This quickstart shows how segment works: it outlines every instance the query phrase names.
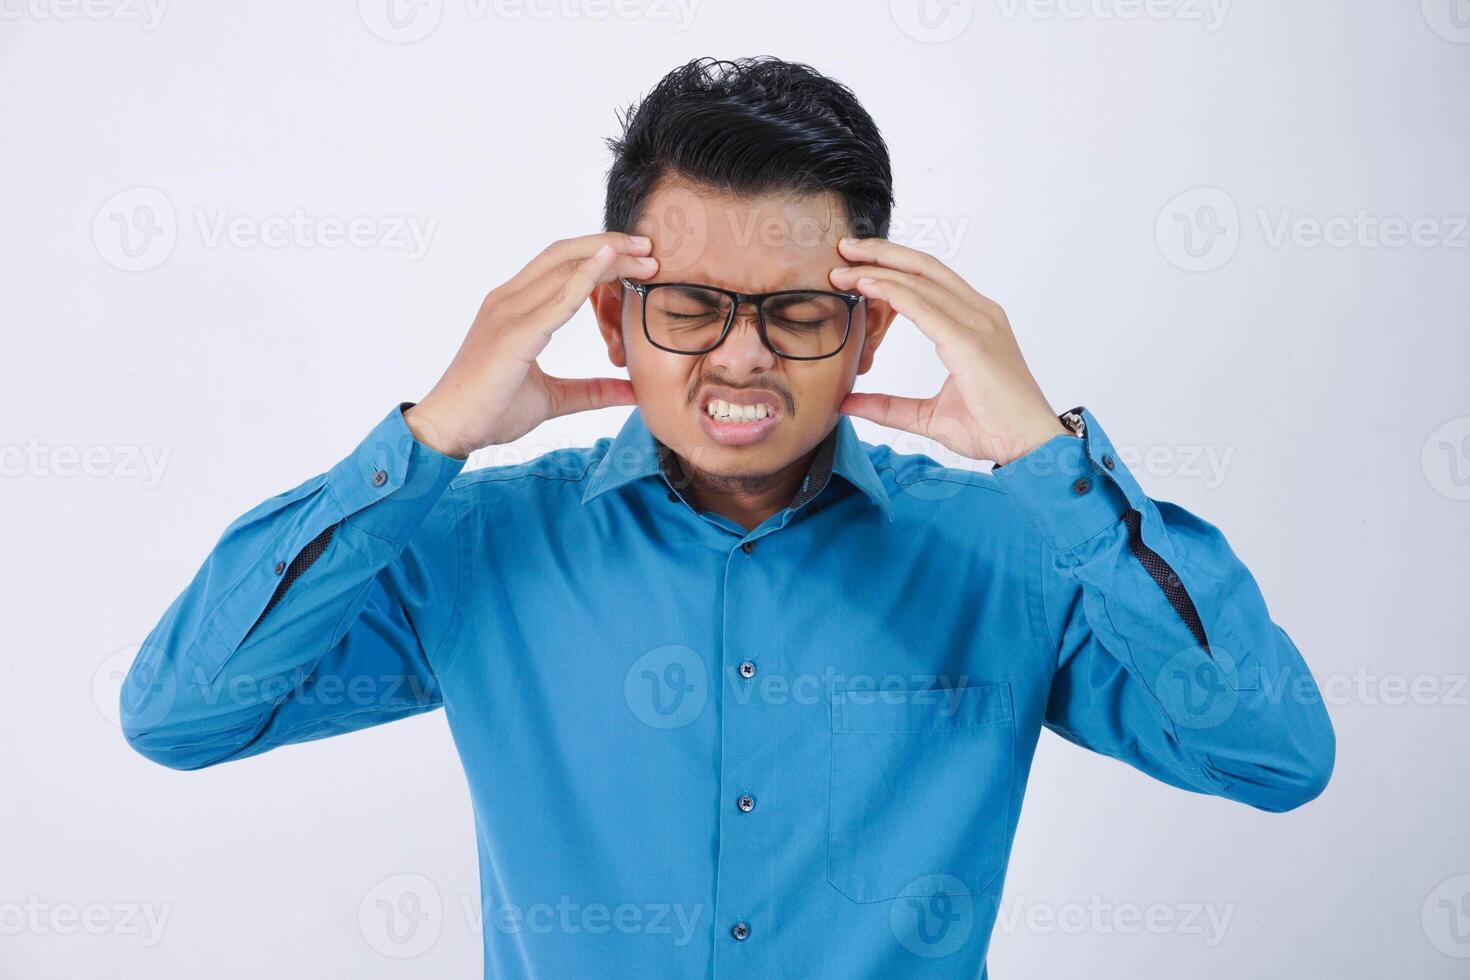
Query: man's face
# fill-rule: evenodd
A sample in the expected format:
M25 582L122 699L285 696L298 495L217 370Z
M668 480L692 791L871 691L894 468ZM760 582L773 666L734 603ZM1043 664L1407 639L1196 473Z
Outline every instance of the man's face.
M866 300L856 306L846 343L837 355L817 360L792 360L778 356L760 341L754 304L742 304L723 344L699 356L672 353L651 345L642 328L642 298L615 283L600 287L593 300L612 363L627 367L640 411L650 431L696 470L718 477L755 478L775 475L813 449L834 424L841 401L852 390L855 376L870 369L873 353L895 313L884 303ZM843 206L835 195L731 197L705 187L665 180L652 196L634 232L650 237L659 272L643 282L682 282L716 286L747 294L797 288L836 291L829 278L830 269L846 264L837 251L837 241L849 232ZM712 418L708 406L712 398L738 406L762 404L768 417L751 421Z

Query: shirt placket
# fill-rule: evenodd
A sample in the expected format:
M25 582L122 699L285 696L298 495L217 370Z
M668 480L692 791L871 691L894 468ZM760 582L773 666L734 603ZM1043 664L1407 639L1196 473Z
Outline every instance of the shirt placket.
M820 447L795 497L783 513L748 532L731 520L704 512L699 515L731 533L733 543L727 556L721 596L720 679L718 690L720 761L713 976L718 977L765 975L772 964L764 951L778 946L781 896L770 892L770 882L779 880L781 841L770 815L780 811L780 720L763 694L763 680L788 668L776 661L769 630L751 628L782 608L774 583L781 580L762 567L764 557L776 551L761 540L785 526L793 512L815 498L829 483L835 451L835 431ZM684 499L682 491L687 482L675 456L665 451L660 455L671 501Z

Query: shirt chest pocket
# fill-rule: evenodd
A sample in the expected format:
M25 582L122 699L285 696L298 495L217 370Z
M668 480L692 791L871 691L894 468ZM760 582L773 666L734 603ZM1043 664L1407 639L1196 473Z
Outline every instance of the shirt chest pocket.
M982 894L993 885L1005 865L1010 819L1015 732L1009 684L1000 683L945 689L891 691L836 690L831 693L831 757L827 871L830 883L854 902L875 902L900 897L908 887L929 876L942 875L955 879L948 886L957 893Z

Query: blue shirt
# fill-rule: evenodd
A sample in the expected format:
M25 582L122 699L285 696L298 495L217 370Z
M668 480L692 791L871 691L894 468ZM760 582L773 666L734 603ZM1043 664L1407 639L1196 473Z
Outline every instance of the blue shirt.
M1175 786L1281 812L1320 794L1334 765L1335 737L1314 681L1293 642L1271 619L1256 583L1214 526L1174 505L1145 497L1088 410L1083 438L1062 434L993 472L942 466L930 457L861 442L841 415L795 500L752 530L690 505L676 465L633 409L616 438L547 453L524 464L473 469L416 441L402 417L401 402L331 469L260 503L233 522L145 640L121 692L123 731L136 751L172 769L197 769L443 707L469 782L477 824L486 977L971 978L982 972L1031 762L1042 727Z

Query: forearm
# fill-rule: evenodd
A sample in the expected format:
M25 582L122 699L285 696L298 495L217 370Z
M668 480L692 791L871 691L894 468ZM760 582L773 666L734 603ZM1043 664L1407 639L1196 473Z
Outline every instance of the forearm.
M1331 773L1336 748L1331 724L1311 673L1293 642L1271 618L1256 582L1217 528L1179 507L1146 498L1093 421L1086 441L1061 436L1013 464L1000 479L1046 542L1044 565L1037 573L1056 670L1048 719L1053 728L1090 748L1124 759L1160 778L1271 810L1288 809L1318 795Z
M228 526L186 589L174 601L145 640L122 688L121 717L125 735L136 750L164 765L189 769L235 757L261 738L311 737L312 725L330 726L329 716L353 712L364 697L376 705L362 684L389 684L394 674L411 674L419 691L397 687L425 705L436 699L413 625L402 613L403 593L425 577L391 567L461 466L416 443L402 421L389 415L350 454L329 470L257 505ZM346 672L357 686L352 692L323 692L323 680Z

